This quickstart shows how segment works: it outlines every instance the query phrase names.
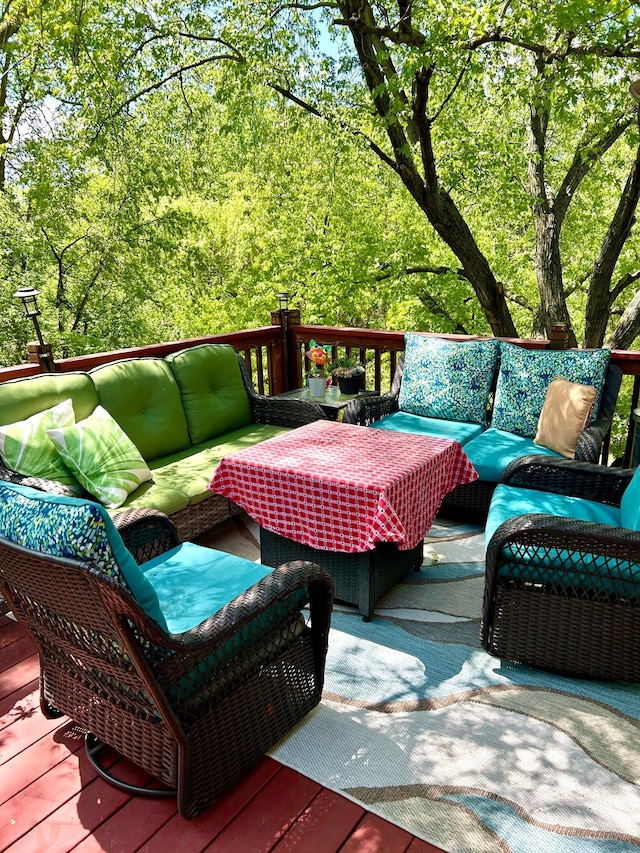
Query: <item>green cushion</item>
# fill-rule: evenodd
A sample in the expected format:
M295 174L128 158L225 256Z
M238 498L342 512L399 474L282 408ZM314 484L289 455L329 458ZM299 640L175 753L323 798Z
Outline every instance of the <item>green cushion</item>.
M39 552L86 562L93 568L126 587L149 616L166 629L156 593L125 546L104 507L90 501L47 494L34 489L3 482L0 486L0 535L15 543Z
M488 405L499 352L499 343L497 339L457 342L407 332L405 336L405 361L398 402L401 411L423 416L486 425Z
M598 414L603 387L610 358L610 349L582 350L531 350L501 341L501 357L491 427L531 438L535 436L548 387L556 376L577 383L596 387L597 394L593 408L591 420L595 420Z
M143 564L140 569L157 594L160 607L169 632L181 633L197 625L271 572L272 568L227 553L186 542Z
M47 433L49 429L71 426L75 421L74 410L71 400L67 399L50 408L15 423L0 426L0 455L3 461L10 469L24 475L55 480L68 486L81 494L82 488L71 471L61 458Z
M485 540L487 545L499 525L511 518L525 514L540 513L619 527L621 526L621 514L618 508L585 499L499 484L493 493L485 529Z
M621 523L623 527L635 530L640 530L640 466L636 470L629 484L623 493L620 504Z
M76 420L84 419L93 411L98 402L96 391L92 379L85 372L43 374L0 383L0 424L6 424L23 420L37 413L50 408L67 399L72 399Z
M271 437L287 432L288 428L276 426L251 424L220 437L201 444L196 451L186 451L158 459L151 463L154 482L167 488L178 489L186 493L193 504L210 495L207 487L217 465L222 457Z
M171 354L166 359L172 370L179 388L192 443L197 444L251 423L251 412L249 400L243 383L235 349L227 345L205 344Z
M48 430L48 435L64 461L74 473L84 488L106 506L112 508L120 506L141 483L151 479L151 472L136 447L119 425L106 410L99 405L87 419L70 426Z
M505 468L509 463L526 455L541 455L562 458L560 454L540 445L535 444L532 439L522 437L509 432L505 432L491 427L464 445L464 449L471 463L477 472L480 479L491 482L497 482Z
M133 358L101 366L93 369L90 374L95 384L100 403L115 419L131 439L147 462L159 457L182 450L190 445L189 434L178 388L170 368L163 359L147 358Z
M371 424L372 428L384 429L396 432L403 432L445 439L455 440L464 445L473 438L482 433L482 425L426 417L399 411L386 416Z

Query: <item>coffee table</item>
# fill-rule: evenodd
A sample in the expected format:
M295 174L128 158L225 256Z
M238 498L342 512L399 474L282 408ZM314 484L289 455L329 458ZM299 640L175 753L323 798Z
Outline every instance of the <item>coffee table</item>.
M274 566L295 559L310 560L323 566L333 576L336 599L357 606L365 620L370 619L377 601L412 568L421 568L424 538L446 494L460 484L472 481L478 477L458 442L372 429L325 420L308 424L222 458L208 487L238 504L261 526L261 562Z

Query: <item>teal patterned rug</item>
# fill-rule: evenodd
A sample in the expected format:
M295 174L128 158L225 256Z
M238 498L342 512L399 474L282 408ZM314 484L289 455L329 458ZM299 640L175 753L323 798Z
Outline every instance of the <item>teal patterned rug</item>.
M424 566L380 601L373 621L365 624L351 609L337 605L333 615L323 703L271 752L273 757L451 853L627 853L640 850L640 685L588 681L566 678L491 657L479 647L484 561L483 534L479 527L451 524L439 518L426 540Z

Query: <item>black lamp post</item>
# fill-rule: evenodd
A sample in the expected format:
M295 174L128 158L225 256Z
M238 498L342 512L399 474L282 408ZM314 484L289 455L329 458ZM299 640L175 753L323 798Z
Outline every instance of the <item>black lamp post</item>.
M24 316L33 322L37 337L37 342L30 342L27 346L30 363L38 363L42 372L54 372L56 368L52 353L51 346L43 338L38 319L40 313L37 302L38 291L30 287L23 287L14 293L14 297L22 300L24 311Z

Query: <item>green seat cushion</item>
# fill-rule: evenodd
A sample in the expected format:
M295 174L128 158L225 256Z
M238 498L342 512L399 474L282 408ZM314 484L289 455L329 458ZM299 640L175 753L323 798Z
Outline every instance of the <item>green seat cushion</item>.
M251 423L250 403L243 382L235 350L229 345L204 344L171 354L166 359L172 370L178 385L192 443L197 444Z
M621 526L635 530L640 530L640 466L636 470L629 484L623 493L620 504Z
M531 438L535 437L540 416L549 386L556 376L575 383L594 386L597 392L590 421L595 420L598 414L603 387L610 358L610 349L580 350L530 350L505 342L500 342L500 361L491 426L504 431Z
M71 427L75 421L74 411L71 399L66 399L51 408L37 413L21 421L0 426L0 456L7 467L23 475L58 481L70 487L78 494L82 494L82 488L73 473L60 456L48 434L49 429Z
M67 399L72 400L76 420L84 419L93 411L98 403L98 397L92 380L87 373L72 372L43 374L0 383L0 424L7 424L23 420L37 413L50 408Z
M482 481L497 482L505 468L509 463L526 455L541 455L562 458L560 454L540 445L535 444L533 440L500 430L491 427L465 444L464 449L471 463Z
M619 527L621 526L621 514L618 508L585 499L499 484L493 493L485 529L485 538L487 545L497 528L504 522L514 517L527 514L540 513Z
M157 595L125 546L106 509L97 503L77 498L71 498L48 494L34 489L3 482L0 486L0 535L15 543L42 553L81 561L128 589L148 615L162 627L166 628L160 609Z
M386 416L371 424L371 428L383 429L398 432L404 432L438 438L455 440L464 445L473 438L483 432L482 425L427 417L399 411Z
M210 495L207 486L221 458L232 453L274 436L289 431L289 428L269 425L250 424L220 437L201 444L194 449L158 459L151 463L152 472L155 483L166 488L184 491L192 504Z
M499 341L494 339L459 342L407 332L405 336L405 355L403 375L398 400L400 410L408 413L447 420L454 420L482 425L486 425L489 400L499 353Z
M49 429L47 433L61 457L73 472L84 488L106 506L112 508L122 505L129 494L142 483L151 479L151 472L136 447L120 426L102 406L98 406L90 416L76 424Z
M180 633L194 627L270 573L274 569L240 557L189 542L185 542L173 549L145 563L140 567L143 574L157 594L160 607L169 633Z
M599 595L604 594L617 600L637 601L640 594L640 565L626 560L590 553L585 540L585 549L579 553L560 548L523 547L519 544L511 549L507 544L501 552L499 574L501 578L564 589L568 587L578 591L594 592ZM584 499L507 486L499 484L493 495L485 532L487 545L499 525L510 518L524 514L540 513L615 527L621 527L620 511L616 508Z
M95 384L100 404L112 415L133 442L148 463L157 458L190 447L190 440L179 390L170 368L163 359L149 358L132 358L104 365L93 369L90 374Z
M190 502L189 496L186 491L168 485L160 480L161 478L154 474L154 479L141 484L135 491L130 494L119 508L112 510L110 514L115 515L125 509L151 508L170 515L186 507Z

